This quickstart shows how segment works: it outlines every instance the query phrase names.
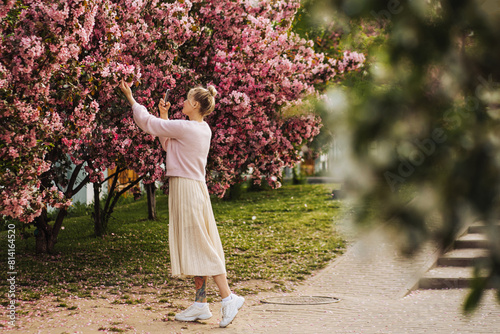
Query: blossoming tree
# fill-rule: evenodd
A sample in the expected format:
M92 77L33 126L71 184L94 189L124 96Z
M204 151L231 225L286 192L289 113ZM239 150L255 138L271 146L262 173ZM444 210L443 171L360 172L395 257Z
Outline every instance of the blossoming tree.
M0 85L1 124L0 128L1 182L1 214L26 222L37 220L46 222L46 205L61 209L53 228L45 224L38 238L48 237L40 248L40 252L51 248L55 240L71 198L88 179L78 184L76 176L81 166L76 168L76 174L66 177L71 158L77 158L82 138L89 137L94 128L94 118L100 106L87 91L92 84L87 74L89 66L82 54L92 32L95 17L98 8L97 4L27 2L8 2L0 11L1 42ZM57 188L65 187L65 192Z
M181 118L181 103L190 87L200 84L214 84L220 93L215 111L207 120L214 131L207 179L212 192L221 195L251 169L256 183L264 177L274 186L279 186L278 179L281 169L300 160L299 147L318 133L320 120L312 114L287 115L287 109L303 104L302 99L308 95L319 95L313 85L332 78L339 72L352 70L362 65L363 57L355 53L345 54L338 59L328 59L312 50L311 43L290 32L290 25L300 1L179 1L175 2L130 0L27 0L22 2L7 2L0 10L0 101L1 109L0 138L1 173L0 180L0 213L26 223L36 221L39 233L37 240L41 252L52 250L71 198L84 185L91 181L98 190L105 181L104 171L109 168L134 169L145 183L164 178L164 171L161 167L165 156L155 138L140 132L133 122L131 112L116 89L118 78L125 77L134 83L136 99L154 112L155 104L166 89L171 88L172 118ZM47 205L60 209L56 222L51 227L46 218ZM76 177L82 169L87 174L82 180Z
M221 97L214 112L207 120L213 126L212 152L209 158L209 183L213 192L223 194L230 185L241 181L242 176L251 169L254 182L259 183L263 177L274 187L279 186L279 179L283 167L291 166L300 160L300 146L318 134L321 120L311 114L287 117L287 109L295 105L301 105L305 96L318 94L315 84L331 80L337 73L355 69L363 64L364 57L356 53L346 53L339 59L328 59L322 54L314 53L311 41L306 41L289 30L300 1L209 1L194 3L197 14L195 23L200 31L195 41L183 50L183 56L192 55L191 64L194 82L215 83Z

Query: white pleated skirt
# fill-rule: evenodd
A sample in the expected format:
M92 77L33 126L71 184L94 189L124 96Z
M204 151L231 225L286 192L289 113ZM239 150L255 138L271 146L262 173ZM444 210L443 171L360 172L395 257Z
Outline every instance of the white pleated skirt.
M224 253L213 212L207 187L205 182L179 177L169 177L169 244L172 275L180 277L203 276L213 276L226 273Z

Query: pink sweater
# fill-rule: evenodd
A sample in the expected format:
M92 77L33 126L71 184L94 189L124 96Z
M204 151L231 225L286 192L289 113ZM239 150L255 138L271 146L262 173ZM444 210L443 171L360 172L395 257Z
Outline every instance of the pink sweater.
M187 178L205 182L205 171L212 133L210 128L206 122L202 122L183 120L165 120L151 115L144 106L136 103L132 106L134 119L137 125L144 131L154 136L159 137L162 146L167 153L166 166L167 176L175 176Z

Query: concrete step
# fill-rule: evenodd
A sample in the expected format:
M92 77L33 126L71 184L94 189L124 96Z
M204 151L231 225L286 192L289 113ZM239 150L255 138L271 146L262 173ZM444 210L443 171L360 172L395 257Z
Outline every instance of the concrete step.
M472 280L473 274L473 269L468 267L436 267L425 274L419 281L418 288L421 289L445 289L468 288Z
M455 249L474 248L488 248L489 246L489 241L486 235L485 234L473 233L469 233L459 238L455 241L454 246Z
M468 230L467 228L468 233L476 234L483 233L481 234L486 234L490 233L492 227L485 225L485 223L481 221L478 221L469 226ZM499 234L500 234L500 222L493 225L493 231Z
M489 252L485 249L479 248L466 248L464 249L456 249L444 254L438 259L437 264L439 266L446 266L465 267L472 266L479 261L482 261L487 258Z

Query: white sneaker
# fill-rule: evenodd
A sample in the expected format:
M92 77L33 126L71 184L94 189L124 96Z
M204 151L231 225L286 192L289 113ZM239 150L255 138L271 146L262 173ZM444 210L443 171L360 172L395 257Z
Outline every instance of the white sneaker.
M230 301L220 303L222 304L221 310L222 318L222 319L219 325L219 326L224 328L225 327L229 325L233 320L237 314L239 309L241 308L245 300L243 297L238 296L234 294L231 294L232 298Z
M212 313L210 311L208 304L206 304L201 308L194 304L189 307L183 311L175 315L175 319L179 321L189 321L204 320L208 319L212 317Z

